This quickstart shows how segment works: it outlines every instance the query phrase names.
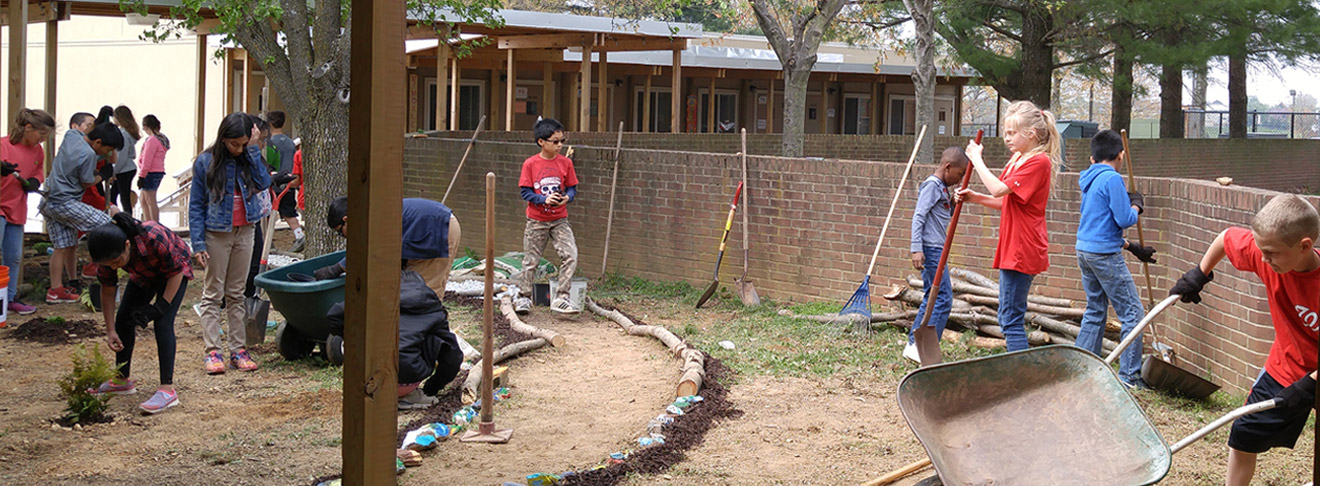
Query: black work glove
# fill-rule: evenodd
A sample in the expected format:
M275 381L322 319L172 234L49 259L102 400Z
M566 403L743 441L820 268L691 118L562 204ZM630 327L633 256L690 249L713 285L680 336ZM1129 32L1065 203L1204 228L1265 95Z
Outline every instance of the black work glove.
M149 322L153 321L161 317L170 310L171 304L163 298L157 298L154 304L136 309L132 312L130 316L134 323L139 327L145 328Z
M1157 262L1153 255L1157 252L1153 247L1142 246L1135 242L1127 240L1125 249L1134 255L1141 261L1148 263L1157 263Z
M313 274L317 280L327 280L337 278L344 273L344 268L337 263L317 269Z
M1202 299L1199 294L1205 285L1213 280L1214 276L1213 271L1208 275L1202 272L1198 264L1185 273L1175 284L1169 291L1169 295L1181 295L1180 301L1186 303L1200 303Z
M136 185L138 189L144 189L145 187L145 179L141 177L138 177L136 181Z
M8 176L18 171L17 165L4 160L3 162L0 162L0 177Z
M1144 196L1140 192L1132 191L1128 193L1130 200L1131 205L1136 206L1138 210L1139 215L1144 213Z
M107 163L100 168L98 173L103 181L107 181L111 180L114 176L114 169L112 164Z
M1314 399L1317 381L1308 374L1282 390L1276 397L1282 400L1281 408L1295 408L1308 401Z
M29 193L38 191L40 188L40 181L33 177L34 178L27 178L24 182L24 191Z
M280 185L284 185L289 183L296 179L296 176L289 174L276 174L273 178L274 183Z

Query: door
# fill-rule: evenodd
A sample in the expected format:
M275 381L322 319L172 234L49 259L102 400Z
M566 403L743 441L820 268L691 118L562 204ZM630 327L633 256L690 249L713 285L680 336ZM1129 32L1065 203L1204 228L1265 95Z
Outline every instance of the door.
M639 131L646 125L648 132L669 132L671 125L671 93L666 89L662 90L653 87L650 94L650 120L643 120L644 112L643 99L646 95L644 89L636 89L634 99L635 107L633 124L634 130Z
M481 81L460 81L458 97L459 97L458 130L475 130L485 108L484 85ZM432 130L448 130L448 126L436 128L435 97L436 82L434 78L429 78L425 92L426 116L424 126ZM445 109L449 112L452 100L447 100ZM449 83L445 83L446 89Z
M717 89L715 93L715 105L716 133L734 133L738 127L737 104L737 91L726 91ZM698 113L699 125L699 132L704 133L709 133L709 89L699 91L701 100Z
M870 97L867 95L851 95L845 95L844 103L843 134L870 134Z

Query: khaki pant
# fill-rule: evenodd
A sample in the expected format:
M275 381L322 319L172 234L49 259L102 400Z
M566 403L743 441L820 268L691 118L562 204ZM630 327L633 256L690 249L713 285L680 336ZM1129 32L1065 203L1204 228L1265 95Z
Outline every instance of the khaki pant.
M574 275L577 266L578 252L571 226L567 217L556 221L546 222L528 219L524 234L524 253L521 294L531 294L532 280L536 273L535 266L538 265L547 242L553 245L561 260L561 264L557 278L558 284L555 297L569 300L570 290L570 282Z
M245 347L246 332L245 321L246 307L243 293L253 250L254 225L237 226L232 232L206 231L208 259L201 304L201 323L206 351L219 350L223 352L233 353ZM222 348L220 340L222 322L221 307L223 301L228 324L226 332L227 349Z
M461 229L457 218L451 215L449 222L447 239L449 254L449 258L421 259L408 260L405 269L415 271L421 275L429 288L433 290L439 298L444 299L445 286L452 267L452 263L460 248Z

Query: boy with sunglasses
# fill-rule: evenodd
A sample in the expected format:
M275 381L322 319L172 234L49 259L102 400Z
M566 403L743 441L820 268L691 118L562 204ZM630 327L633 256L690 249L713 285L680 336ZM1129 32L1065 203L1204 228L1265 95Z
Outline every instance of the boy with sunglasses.
M523 163L519 182L522 198L528 202L526 211L527 221L524 233L524 253L521 292L529 295L540 258L547 242L553 245L562 262L557 279L560 284L551 303L551 310L563 314L575 314L581 311L569 298L569 285L577 266L578 252L571 226L567 218L567 204L574 201L578 182L572 160L559 153L565 143L564 126L555 120L547 118L537 122L533 129L540 152L529 157ZM530 300L519 299L515 310L524 314L530 310Z

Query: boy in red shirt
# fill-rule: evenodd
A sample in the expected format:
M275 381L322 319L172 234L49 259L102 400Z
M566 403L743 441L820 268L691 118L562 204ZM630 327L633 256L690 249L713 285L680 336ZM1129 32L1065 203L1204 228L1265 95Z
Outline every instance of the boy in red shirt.
M1250 228L1228 228L1217 237L1198 264L1180 278L1170 291L1170 295L1182 295L1181 302L1199 303L1202 287L1213 279L1213 268L1226 256L1234 268L1256 274L1265 286L1275 335L1264 369L1254 385L1247 400L1248 404L1279 398L1285 402L1280 407L1238 418L1233 425L1227 442L1230 448L1226 485L1247 486L1254 474L1258 454L1275 447L1293 448L1315 404L1317 345L1320 335L1320 256L1314 245L1320 237L1320 215L1312 205L1297 195L1286 194L1275 197L1257 213Z
M547 241L553 245L563 262L556 280L560 283L550 307L553 311L564 314L576 314L581 310L569 300L570 282L576 269L578 253L572 229L567 217L566 205L575 199L578 181L572 161L558 152L566 142L562 124L548 117L535 123L533 130L540 152L526 159L523 164L519 183L523 200L528 201L526 213L528 219L524 231L523 292L530 293L537 266ZM516 309L524 313L530 309L530 302L520 298Z

